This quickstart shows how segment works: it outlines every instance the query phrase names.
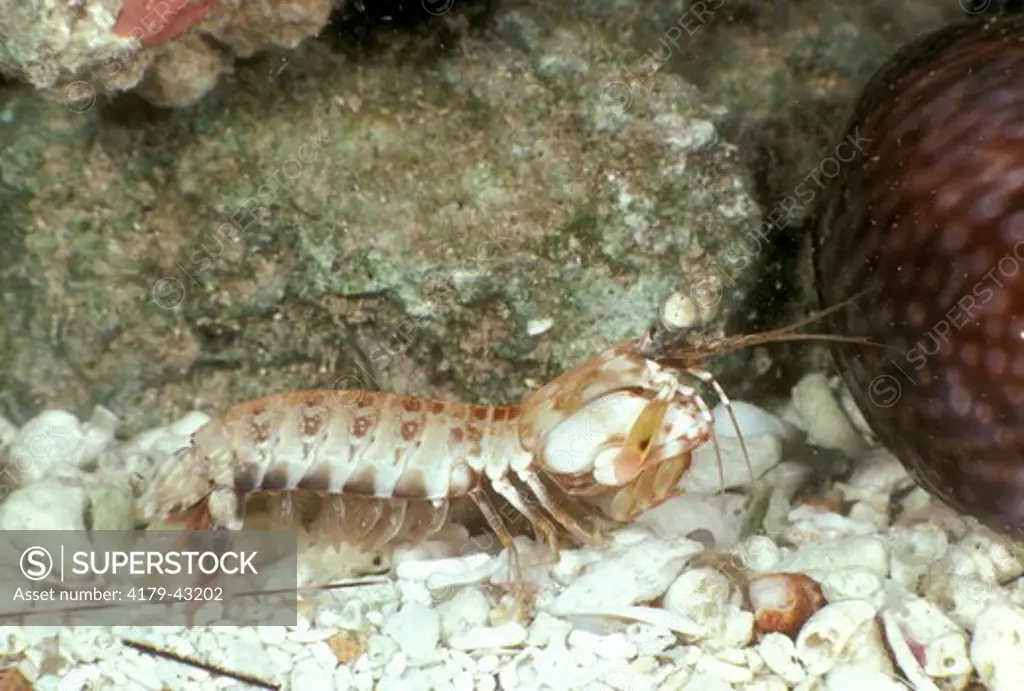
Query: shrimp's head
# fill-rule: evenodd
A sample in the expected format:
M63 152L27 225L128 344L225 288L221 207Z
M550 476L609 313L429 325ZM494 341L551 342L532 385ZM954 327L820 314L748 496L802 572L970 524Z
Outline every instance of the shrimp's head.
M189 444L170 455L156 467L138 504L140 516L148 522L185 523L187 527L195 529L207 527L211 523L221 523L214 514L224 514L219 505L225 502L221 497L226 491L214 491L220 488L233 489L221 476L230 466L225 462L230 456L229 450L223 443L223 425L216 419L201 427L194 435Z
M695 390L682 383L683 373L641 356L634 349L619 347L588 361L526 399L520 438L543 474L569 495L580 497L593 504L614 520L626 521L673 496L680 480L690 466L692 451L711 437L711 418Z

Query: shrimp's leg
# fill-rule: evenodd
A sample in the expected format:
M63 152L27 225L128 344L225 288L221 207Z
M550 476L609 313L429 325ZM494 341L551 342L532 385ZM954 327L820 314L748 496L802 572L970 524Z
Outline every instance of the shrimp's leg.
M340 552L345 537L343 531L345 519L349 512L345 498L341 496L324 494L322 498L322 504L309 529L311 534L315 535L318 539L325 538L329 539L335 551Z
M537 538L546 543L549 549L549 557L552 563L556 563L559 557L557 528L544 516L533 508L514 486L506 480L501 479L492 481L493 489L509 502L515 509L529 520L536 533Z
M571 533L584 544L593 547L601 547L605 541L598 530L588 531L572 516L558 505L553 499L545 486L536 474L525 471L519 471L516 476L529 487L543 508ZM553 560L557 563L557 544L553 552Z
M210 545L202 545L205 549L222 555L232 547L232 531L222 528L213 528L211 536L215 544ZM190 629L194 628L196 615L206 602L201 596L187 600L185 604L186 628ZM200 573L197 577L193 589L200 590L211 587L220 581L220 574L216 571L211 574ZM186 535L186 540L190 536Z
M693 368L686 370L689 374L711 386L726 409L738 438L751 480L754 480L753 470L742 432L735 417L731 401L717 380L710 372ZM714 444L720 465L720 478L724 487L724 471L722 467L721 451L714 430L714 422L713 415L702 399L698 395L697 402L701 406L713 435L712 439Z
M531 594L522 570L519 553L512 536L500 514L486 494L482 487L478 486L469 492L468 495L483 515L489 526L507 551L509 563L509 580L514 599L513 609L507 616L508 620L525 621L531 598Z

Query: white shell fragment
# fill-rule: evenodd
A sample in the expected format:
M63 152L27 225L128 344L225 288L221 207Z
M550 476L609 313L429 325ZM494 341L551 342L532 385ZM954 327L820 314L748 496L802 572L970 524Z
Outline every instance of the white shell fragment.
M729 407L719 403L713 410L714 430L718 444L709 443L695 449L691 468L680 482L680 487L688 492L711 493L747 485L761 477L779 463L786 445L799 441L802 435L796 427L760 407L744 401L732 401Z
M788 685L796 685L802 683L807 677L807 673L801 661L797 658L795 645L792 639L781 633L772 632L765 635L758 645L758 651L767 667L776 674Z
M875 536L856 537L832 539L809 543L792 552L781 560L774 568L779 571L798 571L812 576L841 568L858 566L872 570L881 575L887 574L889 569L889 551L885 540Z
M78 468L80 462L88 461L87 454L94 453L95 440L87 442L86 434L75 415L57 410L47 410L31 420L20 430L8 449L7 475L19 486L25 486L56 474L64 467Z
M483 582L499 570L501 565L489 555L479 553L458 557L444 558L432 560L400 561L395 568L396 575L400 578L424 582L429 589L440 590L468 584Z
M1024 609L1007 603L994 603L985 609L978 618L973 639L970 645L970 656L980 678L992 691L1008 691L1023 688L1024 680Z
M972 671L972 664L968 655L966 633L930 602L913 595L906 595L896 604L888 605L882 612L882 619L885 636L897 664L908 679L922 687L935 686L938 679L947 682L943 688L964 688Z
M722 493L714 494L688 493L672 498L643 514L634 522L635 526L648 529L658 537L665 538L689 536L697 531L702 531L708 534L714 546L718 548L731 547L739 542L747 515L747 499L743 495Z
M653 600L663 595L689 559L703 550L702 544L685 538L659 539L652 535L648 539L614 549L600 561L589 566L555 598L547 610L553 614L591 613L607 606L626 606Z
M536 336L544 334L552 328L554 324L554 320L550 318L540 318L527 321L526 330L529 336Z
M384 625L383 633L391 638L410 660L429 661L434 657L440 636L440 618L436 611L422 604L409 602L388 618Z
M85 511L87 504L87 494L82 488L69 486L55 480L36 482L12 493L0 506L0 530L85 530Z
M937 526L923 524L911 527L895 526L889 530L889 541L891 560L891 578L907 590L912 592L917 590L922 584L925 576L933 565L941 559L949 549L949 538L946 532Z
M751 638L753 633L753 614L741 607L742 597L737 588L720 572L707 568L699 568L686 571L670 586L663 599L664 608L697 625L699 632L690 634L693 640L704 641L708 648L715 649L743 647Z
M816 372L808 374L794 387L792 400L795 411L802 419L811 441L822 447L839 450L851 457L856 457L867 451L867 444L843 409L830 388L828 380L824 374Z
M503 625L495 627L476 627L464 633L453 636L449 643L452 648L464 650L473 650L493 648L507 648L517 646L525 642L527 638L527 630L520 624L513 622L509 622Z
M691 296L680 292L673 292L662 304L660 315L661 322L666 328L675 331L690 328L698 324L701 316L701 311L696 302Z
M486 625L491 606L489 601L480 589L472 587L458 588L451 597L446 599L438 605L437 609L440 615L441 637L451 645L452 638L465 633L470 630Z
M885 580L879 572L871 569L858 566L842 568L828 572L821 583L822 592L828 602L837 602L845 600L862 600L870 602L880 609L884 603L887 593Z
M747 455L743 451L743 446L736 437L719 437L717 450L712 444L701 446L694 452L691 469L681 480L679 486L687 492L704 493L710 494L749 484L777 465L782 455L782 440L770 435L743 437Z
M867 667L849 664L841 664L831 670L824 679L824 684L820 687L821 691L862 691L866 689L873 691L911 691L913 689L893 675L880 670ZM925 687L921 687L916 691L924 691Z
M877 611L875 606L869 602L861 600L850 600L830 604L820 610L809 619L801 630L796 641L797 656L811 675L822 675L839 663L850 659L856 652L856 646L861 644L864 635L875 628L874 618Z

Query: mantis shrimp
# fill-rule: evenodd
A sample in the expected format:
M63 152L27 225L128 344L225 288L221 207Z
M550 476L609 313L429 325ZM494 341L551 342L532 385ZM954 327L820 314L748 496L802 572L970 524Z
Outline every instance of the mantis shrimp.
M141 504L145 515L184 523L188 529L242 529L248 496L258 493L278 498L281 517L292 517L299 499L314 494L322 501L313 519L335 539L376 551L389 544L423 542L443 527L454 499L469 497L508 551L515 583L519 566L512 535L493 501L498 496L526 518L556 560L562 534L588 546L601 546L606 533L600 519L623 524L677 494L696 448L715 439L712 412L695 388L699 381L711 385L737 425L725 393L701 362L709 355L780 340L857 340L789 332L819 318L830 311L776 331L698 343L666 344L655 328L595 355L525 397L519 405L475 405L373 391L304 390L242 402L207 423L194 434L190 444L159 468ZM572 498L597 511L598 519L584 523L568 509Z

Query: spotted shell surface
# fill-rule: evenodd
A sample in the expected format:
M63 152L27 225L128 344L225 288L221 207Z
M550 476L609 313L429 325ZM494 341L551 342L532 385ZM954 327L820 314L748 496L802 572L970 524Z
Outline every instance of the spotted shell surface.
M836 345L834 357L869 425L922 486L953 507L1007 533L1024 537L1024 17L949 26L909 44L873 75L860 94L842 137L856 137L863 155L843 165L822 196L815 231L816 284L825 307L860 295L853 306L834 315L828 326L833 333L869 338L881 347Z

